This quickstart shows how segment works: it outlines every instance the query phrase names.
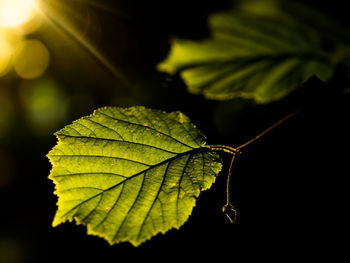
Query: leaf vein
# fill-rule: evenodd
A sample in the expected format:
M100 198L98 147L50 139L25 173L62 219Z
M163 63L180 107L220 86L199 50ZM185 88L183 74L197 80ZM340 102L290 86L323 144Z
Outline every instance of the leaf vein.
M124 184L122 184L122 188L119 193L117 198L110 210L108 211L107 212L103 219L94 227L97 228L105 222L112 211L116 206L119 201L123 191L124 191Z
M127 214L122 221L122 222L119 226L112 240L115 240L119 234L131 212L137 202L140 195L144 186L146 175L147 172L145 172L144 174L143 172L143 177L141 185L139 189L136 197L130 208L128 210Z
M150 208L148 210L146 216L145 216L140 228L139 233L137 237L137 239L139 239L142 232L143 228L145 224L145 222L150 213L153 208L154 205L158 199L160 193L162 188L164 185L165 180L167 176L168 170L171 163L171 162L172 161L168 162L165 170L163 178L156 195L152 203ZM163 214L163 211L162 212Z
M168 132L171 137L172 138L173 138L171 134L171 130L168 123L166 121L160 113L158 116L160 120L164 123L165 126L168 131Z
M85 139L89 139L105 141L118 142L128 144L138 145L152 148L169 153L174 154L179 154L179 152L175 152L171 151L161 148L155 146L137 142L133 142L129 141L121 140L106 138L97 137L81 136L77 136L64 134L60 134L60 136L68 137L70 138Z
M77 187L65 189L59 191L60 193L69 192L70 192L77 189L91 189L98 190L102 192L105 190L100 188L95 187L85 186L80 186L82 187Z
M139 164L146 166L151 167L152 165L141 162L134 160L118 157L113 156L95 155L83 155L80 154L76 155L50 155L54 157L72 158L107 158L119 160L123 160Z
M169 132L169 134L167 134L161 131L147 126L143 126L142 124L132 122L120 119L115 118L115 117L110 116L104 113L100 112L100 114L105 115L105 116L115 120L118 121L119 121L132 125L134 125L143 129L147 129L152 130L165 136L168 137L173 140L173 141L178 143L189 148L193 148L192 149L194 148L181 141L171 136L170 131L170 129L167 123L165 122L168 128ZM162 119L161 116L160 118Z
M102 172L86 172L84 173L72 173L56 175L52 176L55 178L65 177L76 176L82 176L99 175L112 175L125 178L129 178L126 176L114 173Z
M91 132L91 134L94 134L92 135L97 136L95 132L89 127L85 125L80 122L77 122L74 124L82 126L84 128L85 128ZM80 131L79 133L81 134Z
M179 210L178 206L179 202L181 188L181 184L186 171L187 167L192 156L192 153L190 153L188 158L185 164L180 177L179 179L178 186L178 190L176 202L176 217L177 223L179 226L178 216L179 218Z
M89 217L93 215L95 211L99 206L100 205L103 198L103 193L99 196L99 200L98 202L95 206L85 217L80 220L83 222L85 222Z
M113 132L119 136L122 141L126 141L125 140L121 134L114 129L111 128L105 125L98 122L94 121L90 118L88 118L86 119L93 123L109 130Z

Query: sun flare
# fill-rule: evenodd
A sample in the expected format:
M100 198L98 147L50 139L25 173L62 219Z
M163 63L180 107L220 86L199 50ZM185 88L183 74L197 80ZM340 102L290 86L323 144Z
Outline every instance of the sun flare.
M35 0L0 0L0 26L6 28L13 28L18 27L30 21L34 17L37 12L37 5Z

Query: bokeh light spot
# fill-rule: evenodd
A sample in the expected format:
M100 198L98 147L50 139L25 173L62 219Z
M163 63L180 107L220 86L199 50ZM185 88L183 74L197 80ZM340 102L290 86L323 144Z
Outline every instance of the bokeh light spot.
M31 79L40 77L44 73L47 68L49 64L50 56L49 52L43 43L37 40L24 40L19 46L15 52L14 57L13 65L16 72L19 76L25 79Z
M23 105L26 111L26 116L29 126L36 135L48 135L58 129L67 116L69 102L67 94L63 91L57 82L50 78L43 78L35 81L21 87L21 92L20 94Z
M11 63L11 59L13 51L11 44L0 34L0 77L4 75L9 71Z

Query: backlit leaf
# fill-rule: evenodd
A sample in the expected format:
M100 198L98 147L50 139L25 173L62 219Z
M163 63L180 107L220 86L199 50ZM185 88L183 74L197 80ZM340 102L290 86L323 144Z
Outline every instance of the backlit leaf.
M48 155L53 167L49 178L56 184L56 193L58 197L58 209L53 222L53 227L74 219L77 223L87 225L88 233L103 237L111 244L128 241L136 246L155 235L183 225L190 215L201 190L206 190L212 185L221 168L221 162L216 154L212 153L205 145L205 138L186 116L179 112L167 113L142 107L123 108L107 107L96 110L92 115L77 120L57 133L58 143Z

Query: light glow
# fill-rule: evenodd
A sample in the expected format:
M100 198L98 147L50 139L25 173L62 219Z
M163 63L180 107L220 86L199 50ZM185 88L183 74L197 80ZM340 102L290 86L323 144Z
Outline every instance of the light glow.
M13 28L18 27L30 21L34 17L37 12L37 5L35 0L0 0L0 26L7 28Z
M0 77L4 75L8 72L11 60L12 52L13 52L12 47L9 42L5 38L1 36L1 31L0 33Z

